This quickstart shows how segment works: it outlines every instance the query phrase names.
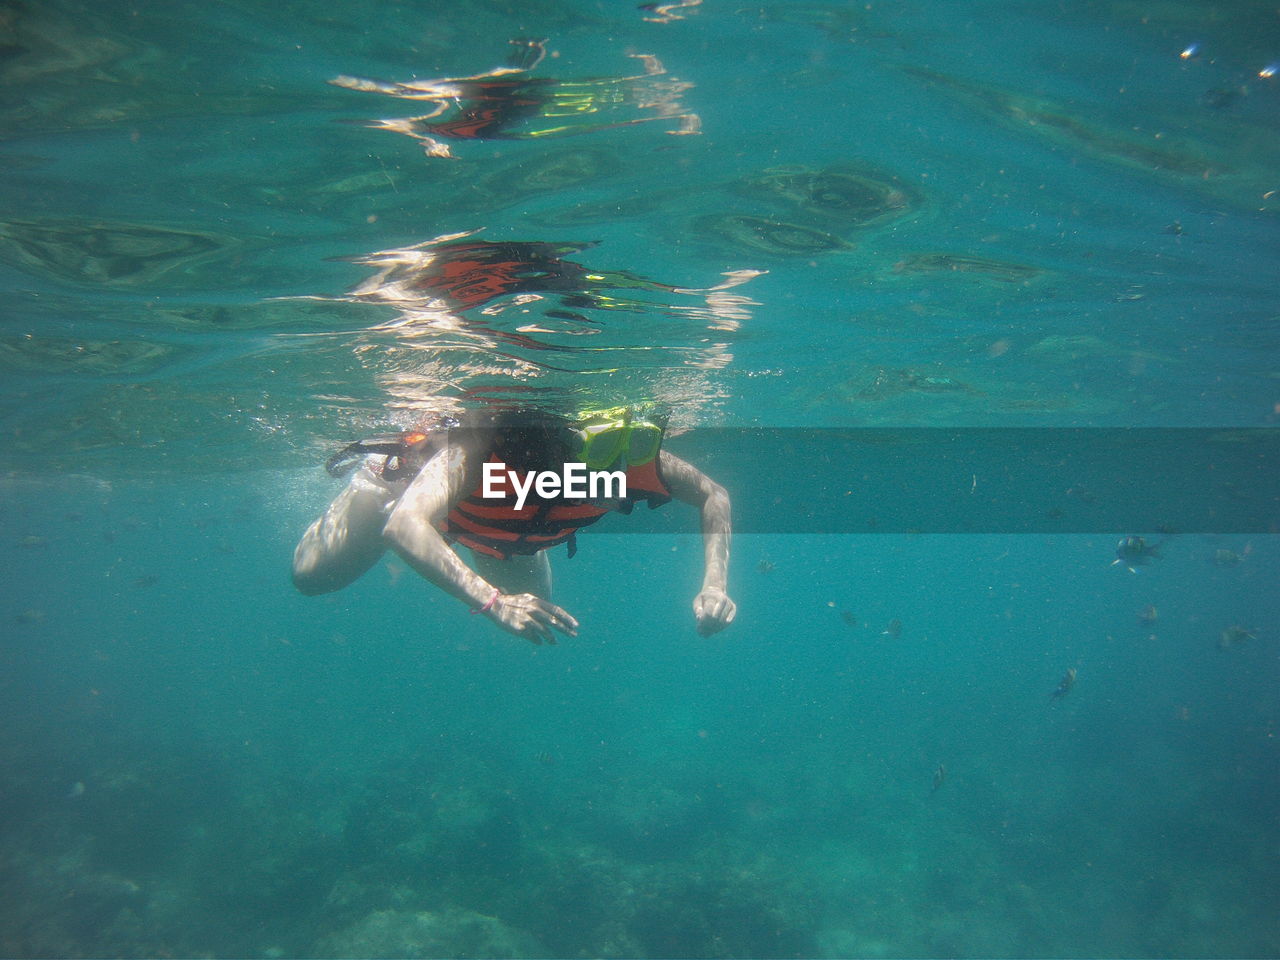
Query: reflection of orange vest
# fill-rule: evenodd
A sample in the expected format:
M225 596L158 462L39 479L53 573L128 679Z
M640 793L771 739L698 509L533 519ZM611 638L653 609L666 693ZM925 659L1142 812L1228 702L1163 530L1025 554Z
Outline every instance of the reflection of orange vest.
M502 128L518 120L538 116L548 99L544 91L554 87L555 82L548 78L520 78L470 83L463 87L458 115L450 120L421 124L432 134L453 139L510 139L519 136L505 132Z
M441 526L441 532L450 541L460 543L484 555L504 559L517 555L531 555L562 543L568 543L570 557L576 552L575 532L597 521L611 510L586 500L551 499L542 500L531 490L523 508L516 509L516 493L510 489L504 498L485 498L481 482L472 493L454 506ZM640 466L629 466L626 471L627 496L615 509L628 514L638 501L647 501L653 509L672 499L655 460ZM496 457L490 456L490 462L502 462Z

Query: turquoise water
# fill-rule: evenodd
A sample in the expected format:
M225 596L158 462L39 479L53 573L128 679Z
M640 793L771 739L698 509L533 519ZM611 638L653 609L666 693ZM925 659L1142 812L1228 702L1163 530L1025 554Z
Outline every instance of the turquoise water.
M867 533L739 535L729 585L740 612L727 633L698 638L689 609L702 571L692 512L683 535L626 536L627 520L608 517L571 562L556 555L556 600L583 622L580 637L542 648L508 637L389 558L344 592L305 599L288 582L293 544L340 487L320 465L345 443L506 398L556 409L657 398L681 427L804 428L1270 428L1277 417L1280 80L1258 74L1280 56L1280 21L1267 3L854 4L320 3L152 5L0 2L0 365L0 558L0 953L13 956L647 956L750 957L1275 956L1278 952L1277 542L1271 528L1146 532L1161 554L1134 573L1111 563L1122 528L1096 523L1110 472L1065 466L1038 534ZM561 116L512 114L499 139L447 139L453 159L426 156L430 104L331 81L473 78L504 63L515 38L547 38L538 77ZM422 263L467 263L504 245L538 267L534 280L465 302L462 285L423 284ZM780 456L750 470L704 465L748 513L805 498ZM1114 470L1148 479L1157 506L1181 483L1135 453ZM833 457L825 487L857 493L858 466ZM1224 504L1268 498L1265 489L1218 488ZM974 495L1009 464L975 466Z

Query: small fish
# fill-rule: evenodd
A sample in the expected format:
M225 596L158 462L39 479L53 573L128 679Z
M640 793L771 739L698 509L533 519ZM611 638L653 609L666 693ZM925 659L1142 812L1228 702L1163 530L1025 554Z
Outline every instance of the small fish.
M1076 485L1069 488L1064 492L1066 496L1082 503L1091 505L1097 503L1097 496L1090 490L1080 485Z
M858 622L857 618L851 611L843 610L840 615L843 622L850 627L856 627Z
M1254 641L1258 639L1256 628L1248 628L1238 625L1233 625L1224 629L1220 634L1218 644L1219 649L1226 650L1249 641Z
M772 572L776 569L776 565L772 562L766 559L761 559L757 565L757 571L763 574L767 574Z
M935 769L932 780L931 793L936 793L943 784L946 778L946 769L944 764L940 762Z
M1139 622L1145 625L1149 625L1155 623L1159 617L1157 606L1149 604L1138 613L1138 618Z
M1280 72L1280 62L1273 62L1262 68L1258 73L1259 78L1265 79L1269 79L1275 76L1277 72Z
M1159 556L1158 545L1149 544L1142 536L1126 536L1118 542L1116 550L1116 558L1111 565L1118 565L1123 564L1131 572L1137 573L1137 566L1145 565Z
M900 620L895 618L889 622L887 628L883 631L881 635L890 637L892 639L899 639L902 631L902 624Z
M67 799L75 799L83 795L86 789L85 785L82 781L78 781L73 783L67 793Z
M1195 42L1188 44L1179 54L1181 60L1188 61L1194 59L1199 55L1201 49L1201 45Z
M1073 688L1076 681L1077 673L1077 669L1073 667L1068 669L1051 695L1051 700L1058 700L1067 696Z
M535 753L533 759L545 766L555 766L557 757L548 751L540 751Z
M1241 563L1244 558L1241 554L1229 549L1222 548L1215 550L1212 559L1213 565L1220 567L1233 567Z
M1230 108L1238 104L1249 92L1247 87L1243 86L1236 87L1220 87L1209 89L1199 97L1199 103L1207 108L1218 110Z
M15 622L26 625L38 624L44 621L45 617L44 611L36 608L31 608L14 615Z
M135 578L131 581L131 585L135 588L143 589L153 586L158 583L160 578L155 575L144 575Z

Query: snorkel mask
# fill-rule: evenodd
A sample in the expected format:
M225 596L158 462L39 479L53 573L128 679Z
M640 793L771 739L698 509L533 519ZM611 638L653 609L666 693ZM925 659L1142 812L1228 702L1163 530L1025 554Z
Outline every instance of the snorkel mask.
M620 469L647 464L658 456L664 431L663 427L648 409L635 409L623 406L601 410L585 411L576 418L572 430L578 459L590 470Z

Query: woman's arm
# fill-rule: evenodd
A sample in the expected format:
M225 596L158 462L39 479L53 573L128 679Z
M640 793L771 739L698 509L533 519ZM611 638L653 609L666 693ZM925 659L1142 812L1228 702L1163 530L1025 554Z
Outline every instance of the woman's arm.
M474 455L460 444L450 443L434 456L411 483L386 522L382 538L419 574L449 594L467 603L476 611L482 611L505 630L536 643L555 643L553 629L575 636L578 622L561 608L532 594L505 595L465 564L440 533L439 528L454 505L466 496L474 482L474 472L467 468Z
M704 541L704 583L693 604L699 633L705 636L717 632L730 624L736 616L736 605L726 593L732 529L730 500L724 488L687 462L665 451L660 451L660 464L667 487L675 498L698 508L701 515L701 525Z

